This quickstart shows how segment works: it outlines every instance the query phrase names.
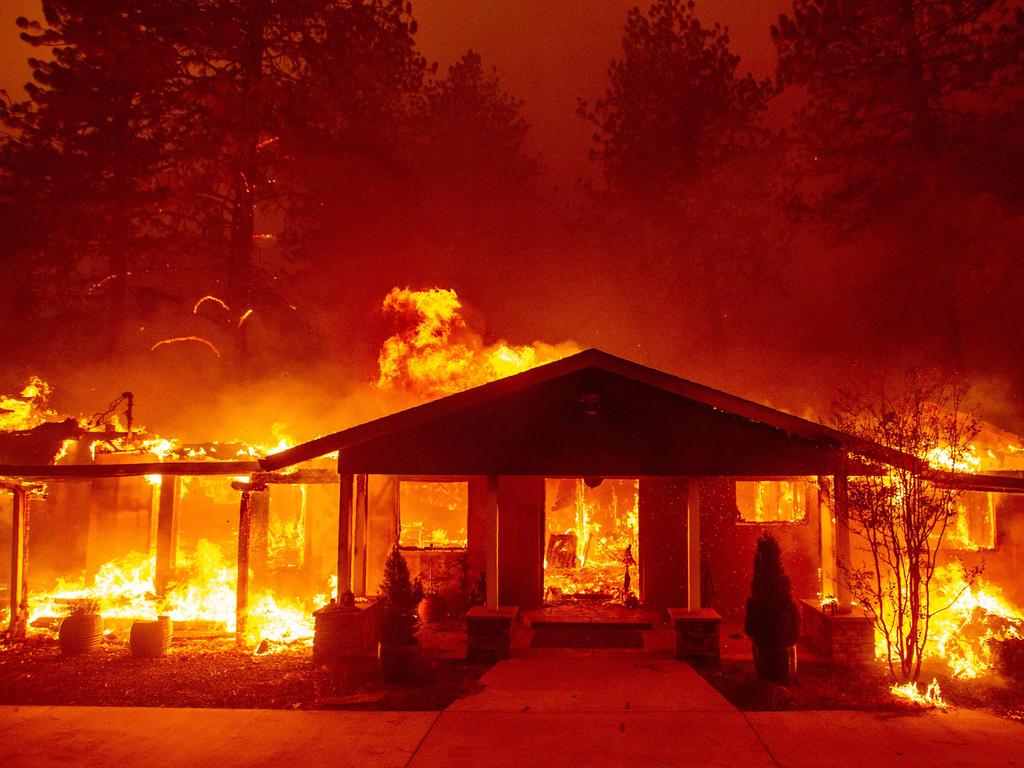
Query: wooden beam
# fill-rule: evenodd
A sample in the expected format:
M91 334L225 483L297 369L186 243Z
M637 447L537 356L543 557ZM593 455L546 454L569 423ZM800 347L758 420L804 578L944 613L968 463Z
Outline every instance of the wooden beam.
M25 489L15 487L12 491L13 501L12 514L11 567L9 585L9 634L11 638L23 639L27 631L28 609L28 590L26 577L28 524L27 495Z
M356 475L355 506L353 524L353 540L352 544L353 560L352 590L355 596L360 597L366 596L366 570L368 515L368 474Z
M352 590L352 535L353 501L353 486L354 478L352 474L339 474L340 485L338 523L337 597L339 601L344 593Z
M150 475L173 476L197 476L248 475L261 469L259 463L254 461L237 461L223 462L209 461L207 462L156 462L119 464L45 465L0 465L0 477L60 480L126 477Z
M157 527L155 561L155 591L158 597L163 597L166 593L167 586L176 566L176 558L178 531L178 515L181 493L181 481L179 477L162 478L158 491Z
M500 606L499 597L499 522L498 485L499 479L497 475L488 475L487 480L486 500L484 516L485 528L486 566L486 608L496 609Z
M698 612L701 607L701 556L700 499L700 479L691 476L688 480L687 501L687 607L690 612Z
M340 481L337 471L333 469L319 468L301 469L288 472L255 472L252 476L252 482L269 485L280 484L305 484L309 485L324 484L336 484Z
M271 498L269 488L263 486L258 488L254 485L250 497L250 564L254 581L258 583L266 575L269 551L269 521Z
M236 644L240 647L245 647L247 643L247 626L250 571L251 528L252 490L244 490L241 495L239 510L238 552L237 559L236 604Z

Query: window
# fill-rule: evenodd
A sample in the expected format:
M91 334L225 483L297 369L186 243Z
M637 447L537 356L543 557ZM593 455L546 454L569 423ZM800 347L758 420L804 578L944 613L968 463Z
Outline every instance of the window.
M399 512L400 528L399 545L406 548L423 549L441 548L448 549L459 549L467 547L468 491L468 481L411 481L401 480L399 484Z
M736 481L736 500L740 522L747 523L797 523L806 521L809 504L817 502L817 490L813 480L798 478L793 480L769 481Z

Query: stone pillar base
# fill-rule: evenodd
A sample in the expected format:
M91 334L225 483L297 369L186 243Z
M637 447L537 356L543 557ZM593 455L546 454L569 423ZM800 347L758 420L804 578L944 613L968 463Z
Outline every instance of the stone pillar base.
M846 613L833 613L823 610L818 601L808 599L800 601L801 621L801 640L810 648L821 655L829 662L838 665L854 665L870 663L875 659L874 625L872 617L856 606Z
M700 664L714 664L720 661L720 631L721 617L714 609L704 608L694 612L681 608L669 608L668 613L676 634L676 660Z
M482 606L477 606L470 609L465 616L467 631L467 661L476 662L491 662L511 658L511 638L512 626L517 616L518 606L503 606L496 609L489 609Z
M376 655L376 646L379 639L379 617L380 605L378 601L356 603L352 606L341 606L333 600L327 605L314 612L314 634L313 655L314 663L331 665L353 656Z

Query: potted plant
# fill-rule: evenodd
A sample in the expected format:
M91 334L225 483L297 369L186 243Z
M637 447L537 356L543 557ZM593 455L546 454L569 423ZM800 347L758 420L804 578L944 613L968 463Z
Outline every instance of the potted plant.
M444 618L447 612L446 598L441 594L440 585L444 580L435 573L435 566L443 571L447 571L445 558L447 554L443 553L436 554L431 552L426 554L427 572L426 577L426 587L422 601L419 606L419 616L422 621L428 624L439 622ZM434 562L440 558L440 565Z
M66 607L66 616L61 622L58 635L60 648L64 655L76 655L98 650L103 633L103 622L98 601L91 598L83 598L70 601Z
M417 609L423 594L419 580L411 581L407 565L396 545L386 560L384 580L380 588L379 601L381 605L379 655L382 673L386 682L401 682L410 678L414 670L420 642L415 634L418 623Z
M755 553L751 593L747 600L744 631L752 639L754 664L759 677L783 684L788 683L796 673L797 661L796 644L799 637L799 610L792 596L790 582L783 569L780 547L774 537L766 533L758 539Z

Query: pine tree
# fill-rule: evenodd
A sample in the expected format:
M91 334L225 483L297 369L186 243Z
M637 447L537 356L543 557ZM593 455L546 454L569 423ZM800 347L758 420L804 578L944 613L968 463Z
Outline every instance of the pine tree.
M972 284L963 258L970 240L963 216L979 198L1008 189L1007 179L1019 176L1019 160L1014 168L1013 154L999 154L1007 139L991 141L997 126L1015 125L1019 144L1019 121L1011 123L1024 83L1024 12L1008 0L794 0L792 13L781 17L772 32L779 58L779 85L797 92L803 102L790 133L792 148L788 162L793 211L834 224L843 237L890 226L899 234L891 244L890 273L901 283L899 302L916 309L907 333L920 346L922 338L939 342L949 363L964 364L963 318L964 286Z
M160 175L166 165L162 120L164 86L176 71L176 54L157 34L165 11L157 4L116 0L52 0L43 5L44 21L17 20L23 41L50 54L29 60L34 80L25 87L29 100L2 106L0 119L7 130L0 145L4 208L13 225L8 253L18 259L11 273L19 287L13 306L22 330L54 317L90 319L91 335L102 338L97 351L109 351L122 343L129 314L148 301L145 274L152 269L164 243L165 221L159 206L166 194Z
M694 0L656 0L645 14L637 7L628 13L622 41L623 58L612 61L608 73L610 85L606 95L591 107L583 102L578 113L597 128L592 158L600 163L607 184L644 198L658 197L677 184L694 180L704 171L753 141L755 119L764 108L772 86L749 75L737 76L740 57L730 51L728 30L717 23L707 28L697 18Z
M783 568L780 547L774 537L765 532L758 540L755 552L751 594L747 599L744 631L759 648L775 648L793 646L799 638L799 612L793 599L790 581Z
M422 588L419 580L411 581L407 564L396 545L385 562L384 580L380 587L379 598L382 608L380 623L381 643L393 645L408 645L413 642L418 624L417 607L423 596Z

